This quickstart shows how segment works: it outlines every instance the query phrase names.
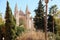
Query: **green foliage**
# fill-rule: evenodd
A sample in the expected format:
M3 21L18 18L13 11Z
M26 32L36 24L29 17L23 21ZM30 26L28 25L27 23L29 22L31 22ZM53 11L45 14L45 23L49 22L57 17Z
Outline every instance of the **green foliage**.
M52 5L54 6L51 6L49 10L49 14L53 14L57 12L57 5Z
M7 4L5 16L5 21L6 33L6 38L4 39L9 40L14 40L15 36L15 23L12 13L11 8L9 6L9 2L7 0Z
M2 14L0 12L0 24L1 26L4 22L2 18Z
M56 40L56 34L52 33L53 32L48 32L48 36L49 40Z
M58 35L56 35L56 40L60 40L60 36Z
M53 33L52 32L48 32L48 36L49 40L53 40Z
M56 35L57 31L56 25L57 27L55 20L54 19L54 15L57 11L57 5L54 5L50 7L49 13L48 18L49 16L48 21L48 28L50 32L53 32L53 25L54 27L54 32ZM52 16L52 14L53 14L53 15Z
M54 24L54 31L55 35L57 32L56 23L53 16L49 15L47 16L49 16L48 21L48 31L53 32L53 26ZM53 22L54 22L55 23L53 23Z
M35 14L34 22L34 26L36 29L37 30L42 30L40 29L44 30L44 7L41 0L39 2L38 8L36 9L35 10L36 16Z
M2 36L1 37L2 33L1 26L0 27L0 40L1 40Z
M57 31L57 32L60 36L60 11L56 11L58 12L54 15L55 20L57 27L56 25Z
M26 30L22 27L24 26L19 26L15 29L17 30L16 34L18 37L21 33L25 31Z
M4 34L5 30L3 29L4 27L4 22L2 18L2 14L0 12L0 40L2 40L2 34Z
M3 35L5 37L4 33L5 35L5 25L4 24L0 24L0 40L2 40Z

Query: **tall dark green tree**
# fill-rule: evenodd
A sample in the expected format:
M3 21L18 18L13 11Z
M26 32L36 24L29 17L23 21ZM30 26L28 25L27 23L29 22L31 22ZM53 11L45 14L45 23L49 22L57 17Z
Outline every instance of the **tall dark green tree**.
M2 40L2 32L1 28L2 28L0 24L0 40Z
M53 16L49 15L48 22L48 31L53 32L53 24L54 26L54 32L56 35L57 31L56 24L54 19ZM53 22L54 20L54 24Z
M42 30L40 29L44 30L44 7L41 0L39 0L38 7L38 8L34 10L36 14L34 18L34 27L38 30Z
M7 0L7 4L5 16L5 23L6 31L6 35L5 40L16 40L14 39L15 35L15 30L14 32L15 28L15 24L14 20L11 9L9 5L9 2Z
M54 26L54 32L56 35L57 31L56 24L54 18L54 16L53 16L57 11L57 5L54 5L50 7L49 11L49 15L47 16L49 16L48 21L48 30L51 32L53 32L53 24ZM54 24L53 22L54 20ZM53 14L53 15L52 16L52 14Z

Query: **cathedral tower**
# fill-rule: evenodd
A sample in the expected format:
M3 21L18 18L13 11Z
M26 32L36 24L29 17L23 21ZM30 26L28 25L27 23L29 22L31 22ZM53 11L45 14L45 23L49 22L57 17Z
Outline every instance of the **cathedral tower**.
M19 14L17 4L15 6L14 16L16 20L16 25L19 26Z
M30 16L30 12L28 8L28 5L26 5L26 16L30 17L28 16Z
M27 30L29 26L30 14L30 13L28 9L28 4L26 7L26 20Z
M16 26L21 26L21 25L25 28L29 30L32 30L33 28L33 21L31 16L29 15L31 14L29 10L28 11L28 6L27 4L25 14L20 8L20 11L18 11L18 8L16 3L15 7L14 16L16 20Z

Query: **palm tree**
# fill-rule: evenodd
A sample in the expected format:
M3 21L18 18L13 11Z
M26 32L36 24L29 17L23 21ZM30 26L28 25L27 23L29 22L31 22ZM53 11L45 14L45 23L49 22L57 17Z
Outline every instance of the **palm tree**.
M53 14L57 12L57 5L54 5L50 8L49 13L49 14Z

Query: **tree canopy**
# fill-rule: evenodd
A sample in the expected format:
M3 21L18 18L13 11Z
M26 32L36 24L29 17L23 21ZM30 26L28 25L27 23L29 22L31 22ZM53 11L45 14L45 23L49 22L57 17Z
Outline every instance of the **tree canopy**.
M38 8L34 10L36 15L35 14L34 21L34 27L38 30L42 30L40 29L44 30L44 7L41 0L39 0L38 7Z

